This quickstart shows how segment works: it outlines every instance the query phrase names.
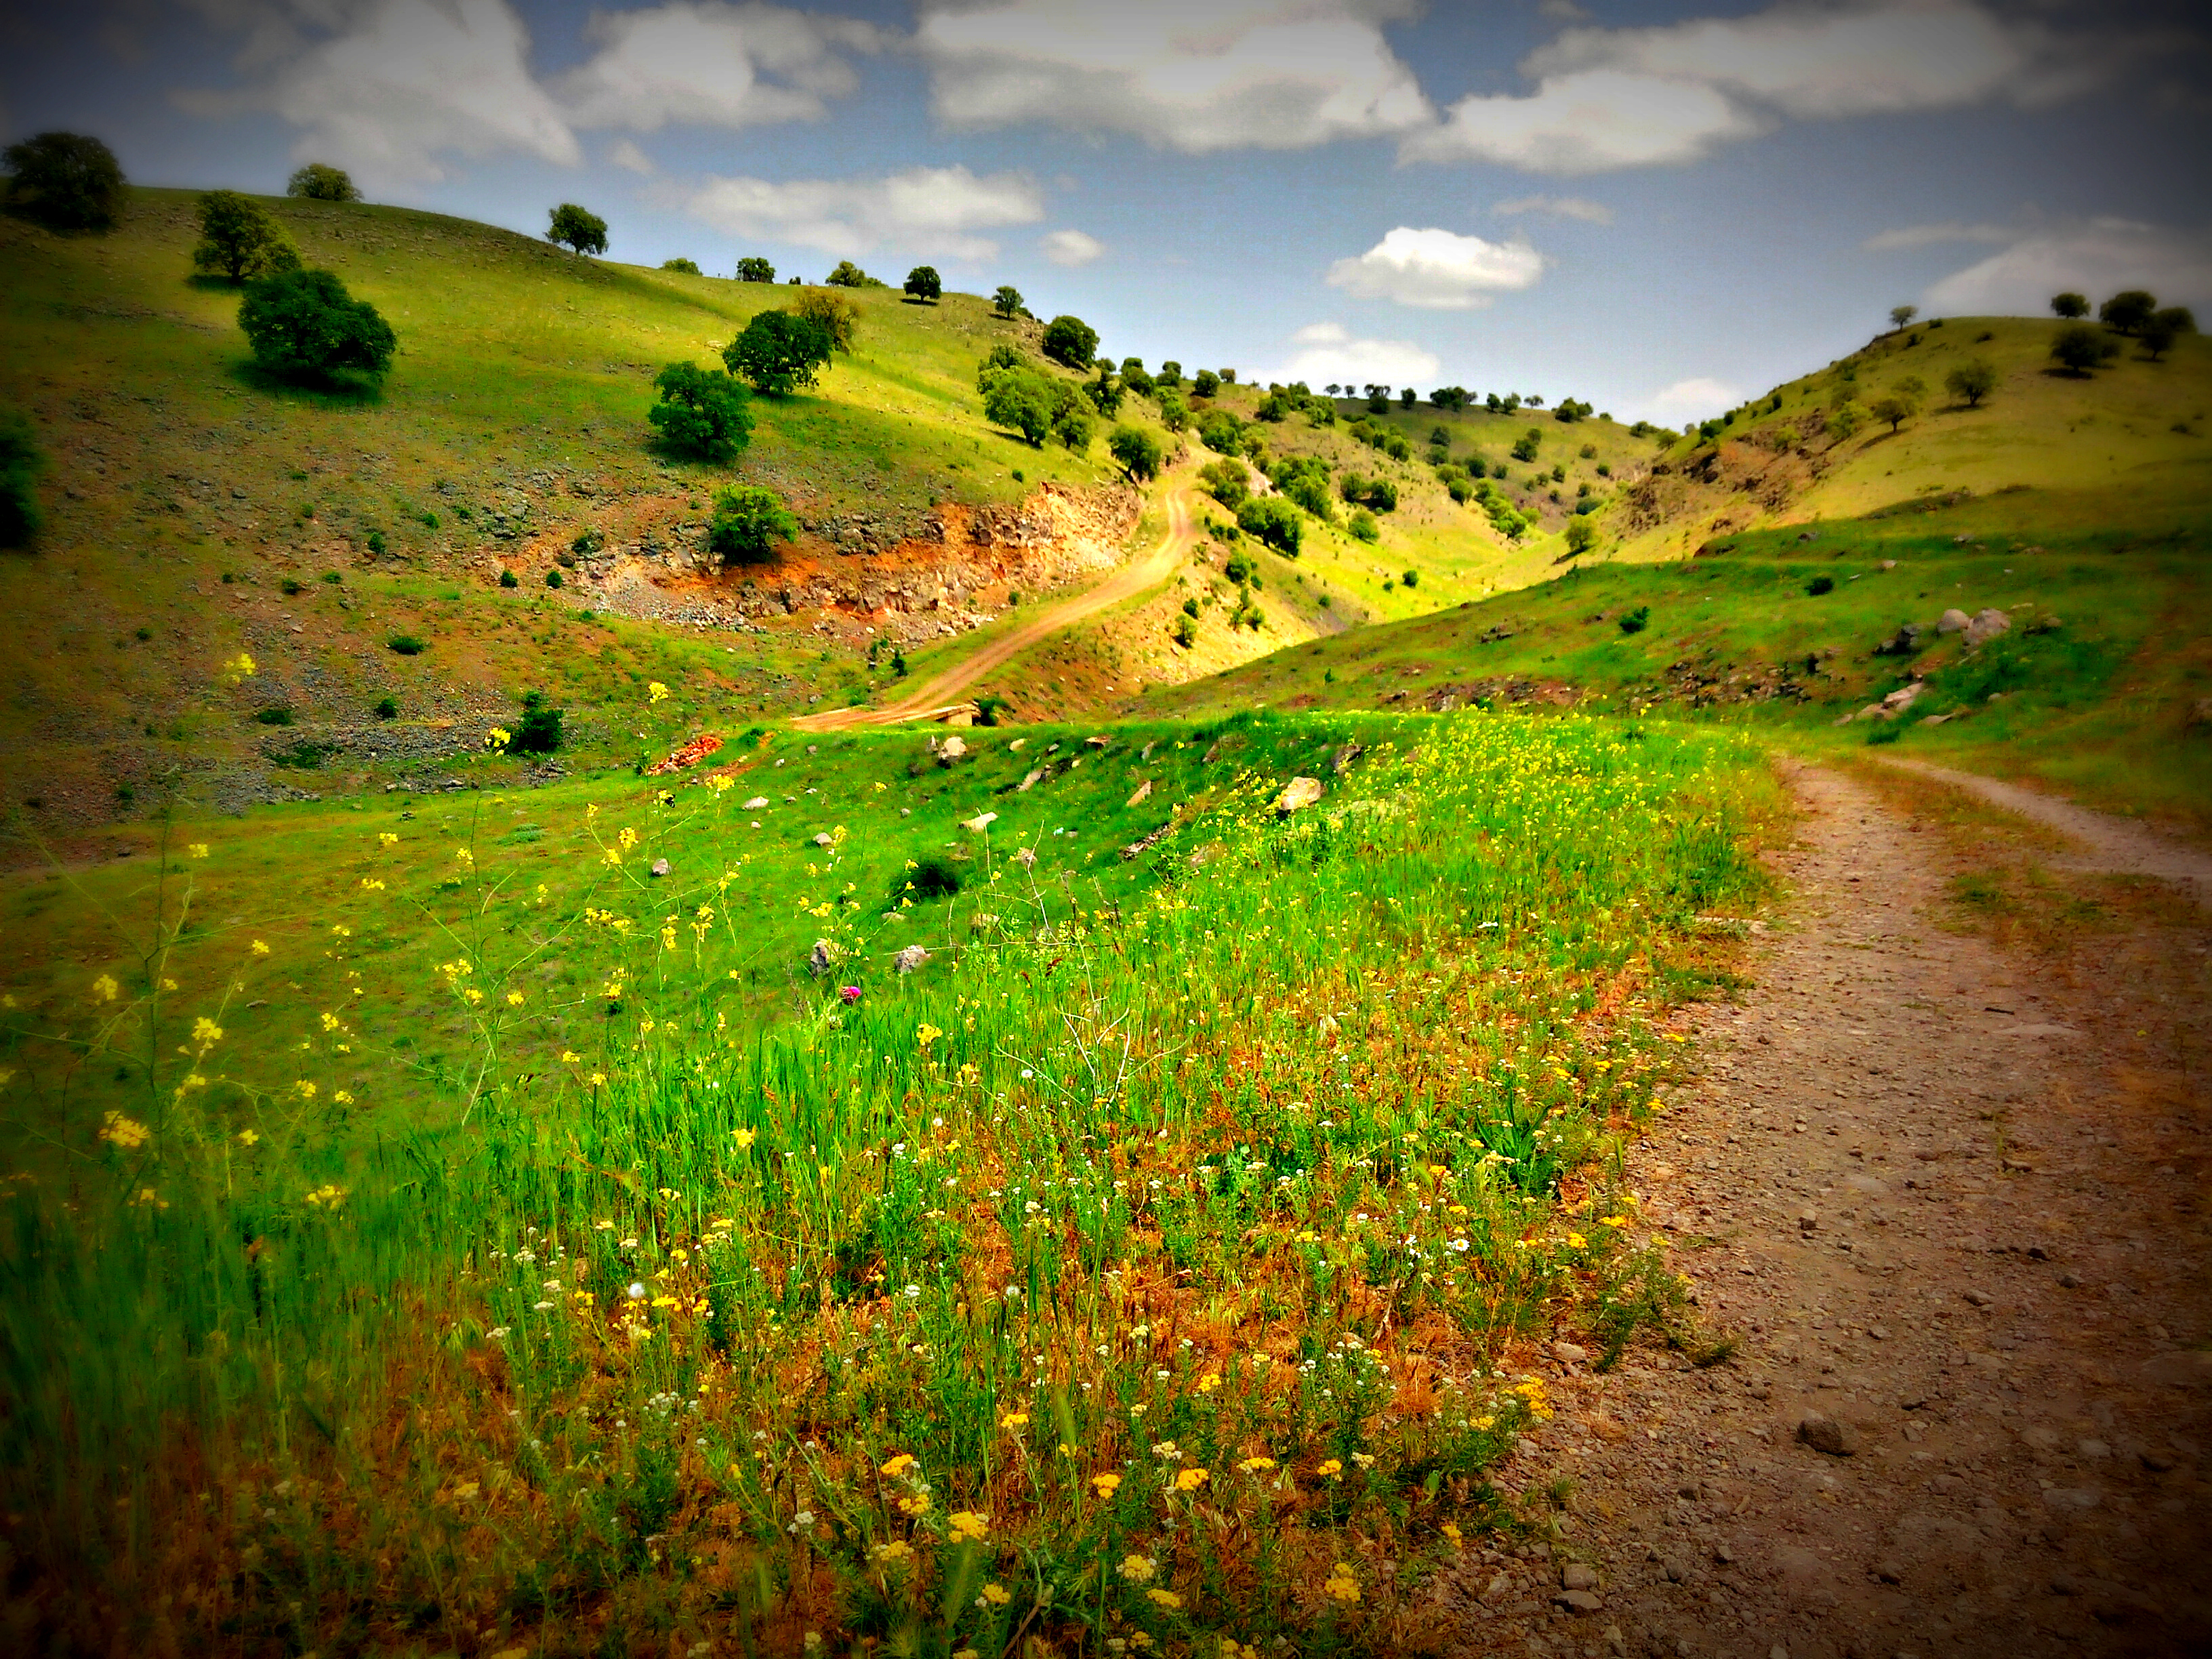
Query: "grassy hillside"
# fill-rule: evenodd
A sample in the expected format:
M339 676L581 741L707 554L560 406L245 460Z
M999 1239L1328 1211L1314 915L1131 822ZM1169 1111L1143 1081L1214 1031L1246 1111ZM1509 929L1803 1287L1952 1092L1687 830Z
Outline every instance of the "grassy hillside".
M1540 586L1420 619L1301 645L1206 682L1147 696L1146 712L1558 704L1752 723L1791 745L1863 744L1871 733L1948 763L2040 781L2124 811L2150 811L2198 830L2212 826L2212 589L2204 578L2212 517L2202 503L2150 532L2053 530L2047 494L2031 489L1907 514L1737 534L1708 556L1659 565L1610 563L1564 572ZM2011 630L1977 650L1935 629L1942 612L2004 610ZM1918 678L1927 685L1903 722L1850 721L1853 714ZM1908 656L1876 653L1908 622L1924 626L1923 647Z
M0 218L0 401L28 412L51 458L48 529L35 551L0 556L0 608L14 678L0 724L0 771L9 800L64 822L143 806L163 776L260 774L228 795L271 793L256 713L281 706L318 742L338 735L350 783L390 777L394 749L449 758L534 686L566 705L601 759L676 740L687 717L803 708L824 648L807 618L769 620L734 641L610 615L586 581L545 588L556 557L583 531L647 550L696 536L713 487L728 477L773 485L814 526L853 519L896 528L938 501L1012 502L1046 479L1093 485L1109 475L1102 446L1091 459L1027 447L983 425L972 386L975 362L1012 328L970 296L924 307L882 291L858 291L859 343L810 396L757 401L753 445L732 471L661 460L647 447L651 374L677 357L708 362L750 316L789 290L596 264L485 226L404 210L268 200L310 263L331 267L390 319L402 350L381 390L353 397L304 392L258 376L235 323L237 292L190 273L197 219L189 194L142 190L112 235L65 238ZM657 678L684 694L647 721L597 714L633 684ZM262 666L261 678L234 696L216 687L221 665L243 649ZM380 739L369 709L386 695L400 705L393 738ZM431 649L405 660L385 649L395 633L423 638Z
M2113 336L2118 356L2086 376L2059 370L2048 354L2059 321L2015 318L1956 318L1879 337L1861 350L1731 411L1713 437L1686 433L1600 519L1607 539L1598 556L1643 560L1686 556L1709 542L1748 528L1848 519L1921 501L2033 489L2036 525L2051 534L2107 527L2165 527L2212 498L2212 339L2187 335L2155 362L2136 343ZM1922 408L1894 431L1878 419L1840 442L1826 434L1823 423L1841 406L1866 406L1913 378L1923 384ZM1964 362L1987 362L1997 383L1975 408L1945 390L1946 379Z

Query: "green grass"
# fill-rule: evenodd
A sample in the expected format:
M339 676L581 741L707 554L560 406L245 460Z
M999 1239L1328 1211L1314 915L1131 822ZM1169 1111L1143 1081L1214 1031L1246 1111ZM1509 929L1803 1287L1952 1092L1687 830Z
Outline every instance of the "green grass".
M185 1644L580 1653L697 1643L783 1654L817 1631L830 1650L1000 1651L1021 1631L1068 1650L1217 1633L1317 1653L1403 1652L1433 1636L1423 1581L1468 1543L1541 1523L1490 1486L1485 1470L1550 1408L1514 1358L1557 1319L1686 1340L1647 1257L1624 1244L1613 1144L1655 1109L1672 1068L1669 1009L1725 975L1697 919L1757 901L1753 841L1774 794L1750 747L1724 735L1577 721L1255 717L1157 734L1179 826L1113 880L1101 787L1073 852L1048 835L1026 869L994 832L933 963L908 976L886 970L874 895L901 872L884 835L913 744L842 750L844 846L720 872L700 854L705 807L605 802L592 823L624 855L618 878L538 907L582 980L594 1029L575 1053L450 1072L436 1113L378 1115L356 1078L408 1070L407 1037L444 1012L472 1027L547 997L528 930L497 908L548 863L594 855L544 821L477 830L471 861L362 851L439 946L421 1009L369 991L297 1030L312 998L169 992L156 1037L137 1043L168 961L102 988L84 963L63 1030L94 1065L144 1052L161 1071L149 1106L42 1130L40 1173L7 1182L0 1316L15 1639L31 1646L112 1644L159 1619ZM763 1028L725 965L798 913L842 955L828 979L789 973L780 1019ZM382 975L371 905L352 932L304 903L301 939L263 960L230 937L235 972ZM1271 803L1294 769L1330 780L1322 803L1283 822ZM196 918L240 846L187 860ZM293 1048L272 1077L242 1062L262 1018ZM362 1103L362 1133L334 1133L319 1115L340 1087ZM180 875L130 896L137 926L161 888L173 934ZM1087 747L1063 785L1114 763ZM658 852L678 874L629 880Z

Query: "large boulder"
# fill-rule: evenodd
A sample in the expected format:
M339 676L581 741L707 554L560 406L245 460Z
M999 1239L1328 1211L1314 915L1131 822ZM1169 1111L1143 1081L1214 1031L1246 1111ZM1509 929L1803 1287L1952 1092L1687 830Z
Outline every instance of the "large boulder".
M1954 607L1944 611L1937 623L1937 633L1945 635L1965 632L1972 621L1966 612Z
M1322 787L1317 779L1307 776L1295 776L1286 785L1275 804L1275 809L1279 814L1287 815L1318 801L1322 796Z
M2006 613L1994 608L1984 608L1973 617L1964 630L1965 641L1969 647L1977 647L2008 631L2012 624Z

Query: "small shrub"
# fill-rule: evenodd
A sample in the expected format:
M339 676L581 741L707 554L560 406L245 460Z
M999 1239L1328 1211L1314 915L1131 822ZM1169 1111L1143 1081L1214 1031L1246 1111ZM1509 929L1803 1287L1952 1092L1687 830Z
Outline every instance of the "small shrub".
M0 546L24 546L34 538L44 520L34 486L46 463L28 420L13 410L0 410Z
M427 648L424 641L415 636L408 635L396 635L386 640L387 649L397 654L410 657L420 654Z
M570 544L570 551L579 556L587 556L598 553L605 545L605 537L598 528L587 526L574 537Z
M519 578L512 569L502 569L499 577L499 586L507 589L514 589L520 586Z
M372 710L377 719L387 720L397 718L399 711L395 700L388 696L379 700Z
M326 584L335 586L343 586L343 579L342 573L335 570L323 572L320 580Z
M549 589L558 590L563 586L563 576L561 569L557 567L548 569L545 578L545 584Z
M287 706L279 705L262 708L252 717L256 722L270 726L289 726L294 724L295 717L292 710Z
M1622 616L1619 620L1620 629L1626 635L1633 635L1644 630L1648 627L1650 617L1650 606L1643 605Z
M1200 606L1197 598L1193 597L1185 599L1180 609L1186 617L1194 619L1200 615Z
M1898 743L1903 736L1904 728L1902 725L1894 721L1880 722L1869 732L1866 740L1869 744L1883 744Z
M1812 596L1820 596L1832 592L1835 586L1834 580L1826 574L1814 577L1808 585L1807 592Z
M304 590L304 585L295 578L287 577L281 580L279 584L280 591L286 597L296 596Z
M1402 573L1400 580L1407 588L1414 588L1419 586L1419 574L1416 569L1408 569Z
M386 541L380 532L372 530L368 533L365 543L368 551L373 556L381 556L386 550Z
M563 739L562 723L564 711L548 707L544 693L532 691L524 695L522 715L507 744L511 753L531 755L551 754L562 747Z
M906 886L911 889L912 896L921 901L952 896L961 889L961 872L952 861L939 854L926 854L916 861L908 874Z
M1187 613L1178 613L1170 629L1170 637L1177 645L1188 648L1194 644L1196 637L1196 624L1193 616Z
M977 709L975 721L978 726L995 727L1000 725L1000 713L1011 706L1009 699L993 696L980 696L975 699Z

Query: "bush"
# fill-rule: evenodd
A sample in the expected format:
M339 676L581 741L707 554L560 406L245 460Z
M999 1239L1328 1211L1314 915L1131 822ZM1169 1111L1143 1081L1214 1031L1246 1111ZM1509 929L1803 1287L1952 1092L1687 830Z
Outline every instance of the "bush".
M388 370L397 343L392 330L371 305L353 299L336 274L323 270L292 270L250 282L238 318L258 361L268 369L289 378L325 379L343 369L379 375Z
M374 705L373 712L376 718L387 720L397 718L399 712L396 700L387 696Z
M1624 635L1633 635L1644 630L1649 623L1650 612L1649 605L1641 605L1619 618L1619 628Z
M1201 488L1224 506L1233 512L1242 506L1250 493L1249 475L1243 463L1231 459L1209 463L1199 470L1198 477Z
M899 891L894 894L894 899L909 895L920 902L957 896L962 886L960 871L953 861L939 854L930 854L915 860Z
M315 162L302 166L291 174L287 184L288 196L328 202L348 203L361 201L362 193L344 170L328 164Z
M1347 523L1347 532L1360 542L1373 544L1379 541L1379 525L1374 515L1364 508L1353 512Z
M1895 720L1883 720L1876 723L1867 737L1867 744L1875 745L1892 744L1900 741L1905 729L1902 724Z
M1026 362L1012 346L997 348L978 374L986 418L994 424L1017 431L1033 446L1041 446L1051 431L1056 412L1076 396L1073 389Z
M586 526L573 538L570 544L570 552L579 556L589 556L599 552L605 545L605 535L595 526Z
M373 556L380 556L386 551L386 542L380 531L370 530L365 538L366 550Z
M660 268L664 271L696 276L702 275L700 266L693 259L683 257L675 257L664 261Z
M1099 339L1097 331L1075 316L1064 314L1053 319L1044 331L1042 347L1046 357L1079 372L1087 372L1093 363Z
M1195 618L1187 612L1178 612L1170 627L1170 638L1179 646L1188 649L1194 645L1197 635Z
M653 382L659 398L646 416L668 449L713 461L729 461L748 443L752 425L748 390L725 370L705 370L690 362L671 362L659 372Z
M830 331L814 319L777 309L758 313L721 354L730 372L749 380L758 392L781 397L814 384L821 369L829 364L834 343Z
M522 700L523 712L507 747L513 754L543 755L554 753L562 746L563 738L562 725L564 711L549 707L544 693L534 691L526 693Z
M502 569L499 578L499 586L507 589L514 589L519 587L519 579L513 569Z
M427 648L425 642L415 636L408 635L396 635L386 640L387 649L397 654L410 657L420 654Z
M773 491L756 486L741 486L722 490L716 498L708 538L709 549L726 562L755 563L769 558L774 540L793 540L800 530L798 521Z
M198 198L202 237L192 255L195 268L203 272L220 275L234 283L301 267L299 252L273 219L252 199L235 191L217 190L204 193Z
M279 705L261 708L252 717L255 722L271 726L289 726L294 725L295 718L290 707Z
M1291 558L1297 556L1302 540L1302 519L1297 508L1279 496L1249 499L1237 511L1237 524L1242 530Z
M1403 586L1410 589L1419 586L1419 574L1417 569L1409 569L1402 573L1401 579Z
M36 494L36 482L46 465L28 420L17 410L0 410L0 547L24 547L35 538L44 518Z
M1511 453L1514 459L1525 463L1534 461L1538 454L1542 435L1540 428L1532 427L1528 428L1512 447Z
M1825 595L1834 590L1835 583L1832 578L1824 574L1814 578L1808 582L1807 589L1808 595L1814 596Z
M112 150L96 137L52 131L9 146L3 158L9 177L6 199L13 210L59 230L111 229L118 217L124 200L125 179Z
M564 586L564 578L562 571L557 567L548 568L545 577L545 584L549 589L558 590Z

